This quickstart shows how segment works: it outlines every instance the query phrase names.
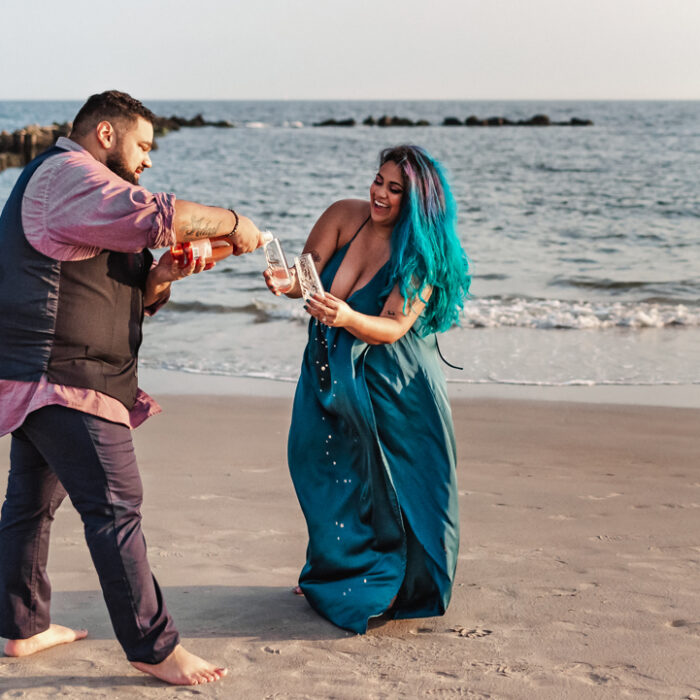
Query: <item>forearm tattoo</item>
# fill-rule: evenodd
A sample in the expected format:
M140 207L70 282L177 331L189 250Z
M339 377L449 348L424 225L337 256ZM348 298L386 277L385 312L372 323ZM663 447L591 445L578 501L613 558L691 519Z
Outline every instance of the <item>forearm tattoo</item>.
M193 216L185 228L184 235L185 239L211 238L218 235L218 224L202 217Z

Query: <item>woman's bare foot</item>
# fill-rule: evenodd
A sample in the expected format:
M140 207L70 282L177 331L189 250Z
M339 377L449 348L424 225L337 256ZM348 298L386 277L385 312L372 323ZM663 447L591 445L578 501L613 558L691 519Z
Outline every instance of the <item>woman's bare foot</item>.
M304 596L304 595L303 591L299 585L295 585L291 590L294 594L300 596Z
M6 656L16 657L27 656L46 649L59 645L73 642L85 638L88 634L87 630L75 630L59 625L51 624L47 630L26 639L8 640L5 646L4 652Z
M134 667L143 672L152 675L161 680L174 685L196 685L216 681L224 677L229 671L225 668L216 667L203 659L185 650L181 645L177 645L171 654L163 661L157 664L151 664L140 662L130 662Z

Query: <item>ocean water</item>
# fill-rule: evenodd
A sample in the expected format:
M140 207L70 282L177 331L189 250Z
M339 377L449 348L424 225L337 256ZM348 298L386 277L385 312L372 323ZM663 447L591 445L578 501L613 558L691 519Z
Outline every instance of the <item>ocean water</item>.
M142 176L142 185L154 191L172 191L180 198L236 208L279 236L289 257L299 253L316 218L338 198L366 198L381 148L403 142L422 144L446 165L459 209L459 232L472 264L472 298L466 304L460 325L439 337L444 356L464 370L445 368L449 382L551 385L629 385L700 384L700 102L146 102L157 114L231 120L235 129L184 129L161 138L153 157L154 167ZM174 284L171 303L146 322L141 366L211 374L296 380L305 339L307 318L300 301L271 296L262 282L264 255L260 252L220 262L215 269ZM0 102L0 130L73 119L80 102ZM562 122L574 116L594 120L594 127L498 128L442 127L444 116L504 116L516 121L540 113ZM432 127L312 127L323 119L379 117L385 114L428 119ZM0 203L5 201L19 171L0 172Z

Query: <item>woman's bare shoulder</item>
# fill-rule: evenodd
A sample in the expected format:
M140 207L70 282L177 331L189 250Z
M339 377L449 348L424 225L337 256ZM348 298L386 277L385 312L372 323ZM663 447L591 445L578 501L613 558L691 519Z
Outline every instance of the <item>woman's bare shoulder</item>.
M356 232L363 223L370 215L370 206L368 201L356 199L345 199L334 203L333 217L337 223L337 229L339 233L338 240L339 247L344 245Z
M355 233L369 215L369 202L355 199L346 199L334 202L323 213L316 222L310 233L304 248L304 252L314 252L321 259L326 259L326 252L329 257L336 250L344 245Z
M325 213L327 214L344 218L351 216L365 216L369 215L370 207L369 202L365 200L355 199L343 199L335 202L329 206Z

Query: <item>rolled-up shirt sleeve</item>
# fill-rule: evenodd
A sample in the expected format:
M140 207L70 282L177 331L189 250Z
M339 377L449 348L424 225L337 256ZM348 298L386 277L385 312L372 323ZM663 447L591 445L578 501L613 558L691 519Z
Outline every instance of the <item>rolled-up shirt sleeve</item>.
M129 183L114 173L74 142L66 139L71 149L47 159L36 171L26 187L22 205L22 222L27 240L38 251L57 260L80 260L96 256L102 249L122 252L138 252L146 248L162 248L176 243L173 227L175 194L152 193L143 187Z

